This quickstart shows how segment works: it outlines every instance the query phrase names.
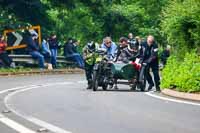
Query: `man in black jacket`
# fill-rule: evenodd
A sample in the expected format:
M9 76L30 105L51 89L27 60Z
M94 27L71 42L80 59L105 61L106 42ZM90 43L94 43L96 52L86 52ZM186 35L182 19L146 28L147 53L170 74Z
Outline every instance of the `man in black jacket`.
M141 58L143 63L147 63L147 67L146 71L147 69L146 77L149 84L148 90L151 90L154 85L150 72L150 68L151 68L154 76L154 80L156 89L156 91L160 91L160 83L159 70L158 53L158 47L154 40L154 37L150 35L147 37L147 41L142 44L141 53Z
M166 65L167 61L168 57L169 59L170 54L170 50L171 46L169 45L168 44L166 48L161 54L161 58L160 56L161 62L163 65Z
M64 48L64 56L65 56L67 60L69 60L73 61L78 64L78 67L83 69L84 67L84 62L82 57L78 52L76 46L77 48L78 42L78 41L74 39L75 40L71 39L68 39L68 40L65 45Z
M39 61L39 66L41 70L44 69L45 65L44 67L44 61L45 63L44 58L44 57L39 51L39 45L35 42L36 36L34 35L27 35L26 38L26 40L28 51L31 56Z

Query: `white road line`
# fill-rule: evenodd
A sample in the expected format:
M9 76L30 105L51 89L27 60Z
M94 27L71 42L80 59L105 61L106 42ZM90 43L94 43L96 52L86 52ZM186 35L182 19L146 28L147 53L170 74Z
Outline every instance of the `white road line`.
M155 94L154 94L151 92L145 92L146 95L159 99L167 101L179 103L191 105L200 106L200 104L198 103L181 100L177 100L177 99L170 98L159 96Z
M35 132L34 131L29 129L18 123L8 118L1 114L0 115L0 122L6 125L11 128L20 133L37 133ZM0 94L6 93L10 91L13 91L25 88L26 87L34 87L34 85L28 85L30 86L25 86L17 87L9 89L8 89L1 91L0 90Z
M0 90L0 94L6 93L10 91L13 91L21 89L28 87L36 86L34 85L29 85L27 86L16 87L14 88L8 89L1 91Z
M37 133L34 131L29 129L14 121L10 119L5 117L1 117L0 120L0 122L4 123L4 124L13 129L20 133Z
M33 118L29 117L31 118L28 118L28 120L35 124L40 125L41 125L45 128L51 130L52 132L59 133L73 133L69 131L67 131L65 130L55 126L46 122L32 117Z
M48 87L48 86L61 85L73 84L73 82L59 82L55 83L52 83L41 85L25 88L18 90L16 90L16 91L9 94L5 97L4 102L7 108L12 111L12 112L18 116L27 120L37 125L45 128L49 130L50 131L57 133L72 133L72 132L64 130L64 129L58 127L41 120L38 119L31 116L27 116L23 114L18 112L12 108L10 104L8 104L8 100L13 96L19 93L27 91L35 88ZM27 133L29 133L28 131Z

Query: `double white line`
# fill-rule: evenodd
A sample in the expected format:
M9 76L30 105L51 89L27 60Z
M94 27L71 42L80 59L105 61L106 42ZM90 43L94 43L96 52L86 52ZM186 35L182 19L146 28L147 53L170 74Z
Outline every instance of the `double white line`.
M25 119L37 125L45 128L50 131L57 133L72 133L69 131L67 131L58 127L43 121L36 118L34 118L30 116L25 116L16 111L10 107L8 103L8 99L15 95L15 94L26 91L36 88L44 87L48 86L59 85L71 84L73 82L57 82L59 83L46 84L41 86L39 85L33 85L18 87L5 90L1 91L0 90L0 94L6 93L8 92L12 92L5 97L4 102L7 108L20 117ZM25 126L22 125L6 117L2 114L0 114L0 122L1 122L11 128L20 133L37 133L37 132L25 127Z
M20 133L36 133L35 131L31 130L16 122L8 118L1 114L0 115L0 122L1 122L11 128L15 130ZM36 87L32 85L28 85L30 86L25 86L13 88L1 91L0 90L0 94L6 93L11 91L15 91L28 87Z

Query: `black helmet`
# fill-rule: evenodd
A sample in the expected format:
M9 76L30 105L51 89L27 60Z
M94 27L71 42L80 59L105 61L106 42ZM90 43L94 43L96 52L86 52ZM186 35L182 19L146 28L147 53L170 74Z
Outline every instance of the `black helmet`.
M137 40L133 39L128 41L128 46L129 50L137 50L139 46L139 42Z
M94 52L96 48L95 43L92 41L87 43L87 48L89 52Z
M131 40L129 40L128 43L130 48L133 49L138 47L139 46L139 42L137 40L133 39Z

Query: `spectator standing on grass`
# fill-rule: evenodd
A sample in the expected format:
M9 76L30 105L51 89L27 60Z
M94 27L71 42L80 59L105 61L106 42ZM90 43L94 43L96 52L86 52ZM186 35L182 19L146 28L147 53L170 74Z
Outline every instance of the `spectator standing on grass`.
M2 60L3 64L7 67L15 67L14 62L13 64L12 60L8 55L6 51L6 48L7 44L4 38L4 36L0 35L0 60Z
M170 51L171 47L170 45L167 45L166 49L161 53L161 58L160 56L161 60L161 62L164 66L165 64L166 66L167 60L168 59L170 55Z
M57 39L57 37L54 33L50 38L49 41L49 45L51 53L52 59L51 57L51 62L53 66L53 68L57 68L57 57L59 45L59 43Z

